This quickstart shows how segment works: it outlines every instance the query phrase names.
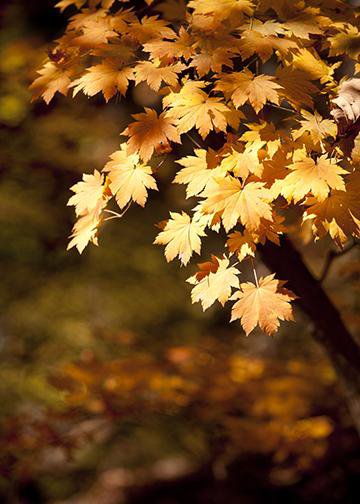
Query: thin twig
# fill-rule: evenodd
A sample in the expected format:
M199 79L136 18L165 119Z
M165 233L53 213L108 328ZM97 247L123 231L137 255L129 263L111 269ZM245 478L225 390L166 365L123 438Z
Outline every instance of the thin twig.
M192 137L189 133L184 134L191 140L194 144L195 145L199 148L202 149L203 147L194 139Z
M265 104L268 106L272 106L271 107L283 110L289 112L293 114L295 112L297 112L293 109L291 109L278 105L274 104L269 102L269 103Z
M349 246L339 251L337 251L331 250L327 256L323 268L322 272L318 279L320 283L323 283L335 259L345 254L351 250L356 246L358 245L358 243L355 239Z

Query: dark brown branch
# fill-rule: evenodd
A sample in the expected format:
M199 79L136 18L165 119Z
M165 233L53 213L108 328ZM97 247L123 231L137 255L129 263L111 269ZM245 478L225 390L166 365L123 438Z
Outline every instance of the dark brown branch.
M319 282L311 273L304 263L300 254L294 247L289 239L284 236L279 247L269 242L259 248L264 262L272 271L276 272L279 278L288 280L288 286L300 298L295 302L311 320L314 326L314 336L327 352L332 363L345 387L348 399L349 407L355 424L360 434L360 348L346 327L337 309L331 301Z

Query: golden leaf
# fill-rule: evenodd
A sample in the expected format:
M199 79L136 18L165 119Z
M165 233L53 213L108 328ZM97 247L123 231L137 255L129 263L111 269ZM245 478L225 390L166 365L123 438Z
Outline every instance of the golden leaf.
M159 233L154 242L155 244L166 245L165 252L165 256L168 262L173 260L177 255L184 266L188 263L193 253L200 254L201 248L201 241L200 237L206 236L204 231L206 224L206 219L194 220L185 212L179 213L170 212L170 218L167 222L163 231Z
M238 179L228 176L224 178L211 181L201 195L205 199L201 205L204 212L214 214L221 211L221 217L224 228L227 232L232 228L240 221L244 226L250 230L256 230L259 226L262 217L271 221L272 217L271 206L269 202L271 199L269 190L265 188L263 183L259 182L250 182L243 187Z
M187 81L183 86L178 93L172 92L163 99L164 106L169 108L166 112L166 117L175 123L180 134L188 131L195 126L204 139L212 129L217 129L221 131L225 131L227 126L227 119L226 114L231 110L217 97L210 97L202 90L207 84L202 81Z
M126 151L126 144L121 144L121 150L115 152L110 156L111 160L105 166L103 170L108 173L110 190L115 197L120 208L124 208L132 199L141 206L144 206L147 200L148 194L147 188L157 190L157 185L152 173L152 168L141 163L138 154L134 154L128 155Z
M345 187L345 191L332 191L328 198L320 202L313 198L308 198L305 203L309 206L304 215L304 221L308 220L312 221L312 229L316 236L321 237L329 233L332 238L339 246L343 246L351 236L358 238L360 237L360 201L359 197L360 191L360 173L357 170L347 177Z
M240 107L248 100L256 112L260 111L267 101L277 104L279 104L279 91L282 87L274 81L274 77L267 75L263 75L255 76L250 70L246 69L241 72L237 72L226 74L220 74L214 90L222 91L226 96L230 96L236 108Z
M106 101L113 97L118 90L123 95L125 95L129 84L129 80L134 79L133 69L129 67L122 67L115 60L107 59L103 63L87 68L87 73L86 73L72 83L70 87L74 87L73 96L75 96L79 91L83 91L84 95L93 96L100 92L102 92Z
M102 174L96 170L94 170L94 174L83 174L83 180L77 183L70 188L75 194L69 198L67 205L71 206L75 206L76 215L82 215L93 210L98 206L98 202L103 199L104 183L104 178Z
M280 325L280 320L285 321L293 320L292 308L290 303L295 297L292 292L282 288L283 282L276 280L273 274L268 276L260 278L258 286L251 282L242 283L239 290L230 299L237 300L232 309L231 321L240 319L247 337L258 324L267 335L273 335L278 329Z
M195 156L187 156L176 161L184 168L177 172L174 183L183 184L187 184L186 195L187 198L200 194L207 186L210 181L215 177L220 177L223 171L220 167L210 168L208 165L208 152L203 149L194 149Z
M321 143L321 141L327 137L331 137L335 138L337 134L337 128L336 124L333 120L329 119L323 119L321 115L315 110L314 114L302 109L301 114L304 119L299 121L301 125L301 127L292 131L292 135L295 140L299 138L303 135L308 136L308 134L316 147Z
M182 72L186 66L179 62L173 65L160 66L160 60L156 60L152 61L144 61L137 64L134 69L136 85L144 81L146 81L150 88L158 92L162 82L174 87L178 82L178 73Z
M158 116L155 110L145 108L145 112L133 115L136 121L130 124L121 134L130 137L127 143L128 147L127 151L129 155L137 152L145 163L150 159L155 149L163 144L167 144L171 141L176 142L180 142L180 136L172 120L163 113Z
M187 280L190 283L194 286L191 293L192 301L193 303L200 302L204 311L218 300L223 306L230 297L232 292L232 288L239 288L239 281L238 276L241 272L234 267L229 266L229 260L226 258L216 258L218 265L216 272L208 271L210 272L199 281L196 274Z
M58 66L53 61L48 61L39 72L40 77L37 77L29 88L34 92L33 99L37 99L38 97L42 96L45 102L49 104L56 92L66 95L70 86L72 71L68 69L64 69Z
M281 193L289 202L293 200L296 204L310 192L318 201L322 201L326 199L331 189L335 189L341 191L345 191L345 184L342 175L348 172L336 164L336 160L323 155L316 162L311 158L306 158L289 165L289 169L293 171L283 179Z

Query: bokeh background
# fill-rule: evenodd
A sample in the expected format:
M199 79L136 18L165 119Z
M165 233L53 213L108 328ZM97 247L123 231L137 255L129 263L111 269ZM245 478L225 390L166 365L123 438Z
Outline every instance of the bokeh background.
M169 185L174 173L173 159L168 155L161 168L160 192L151 198L146 209L132 208L123 219L110 220L102 229L99 247L90 246L82 256L65 250L74 217L66 203L70 195L69 189L83 173L102 168L109 155L119 147L119 136L132 114L145 105L155 107L159 98L142 85L131 90L128 98L105 104L102 99L56 97L50 105L30 101L29 85L55 37L61 34L67 19L47 0L1 2L0 63L0 409L0 501L6 503L102 504L141 503L167 504L188 503L209 504L307 502L346 503L359 502L360 457L358 439L335 374L322 350L312 340L312 324L297 310L297 324L286 324L273 340L257 331L247 339L237 323L229 324L229 310L215 307L205 313L191 303L186 279L194 270L166 263L161 248L151 245L157 233L155 223L167 217L169 209L185 208L184 188ZM359 256L356 249L334 261L326 280L326 289L353 333L359 325ZM297 243L307 257L308 267L319 275L329 243L325 242L314 248L305 233ZM213 237L204 254L220 246ZM184 154L193 146L185 144L180 153ZM259 274L268 272L260 263Z

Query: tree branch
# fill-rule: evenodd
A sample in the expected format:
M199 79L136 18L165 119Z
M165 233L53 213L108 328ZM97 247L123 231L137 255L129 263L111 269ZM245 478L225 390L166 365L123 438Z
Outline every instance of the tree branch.
M300 298L295 302L311 320L314 326L314 337L325 349L345 388L349 406L354 422L360 435L360 348L346 327L338 311L331 301L318 280L313 276L304 263L300 254L294 247L287 237L283 236L279 247L269 242L259 248L264 263L282 279L287 279L289 288Z

